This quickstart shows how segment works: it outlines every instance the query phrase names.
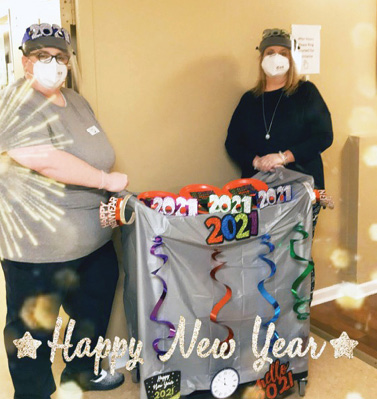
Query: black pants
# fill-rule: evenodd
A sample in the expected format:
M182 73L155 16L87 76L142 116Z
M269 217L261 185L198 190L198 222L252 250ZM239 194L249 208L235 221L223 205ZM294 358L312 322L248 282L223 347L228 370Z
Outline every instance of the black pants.
M5 277L6 287L7 314L4 335L9 367L15 390L15 399L44 399L49 398L56 388L51 369L50 355L51 349L47 344L48 340L52 341L52 334L55 326L55 322L61 305L69 316L76 321L75 329L70 342L74 345L69 352L71 356L79 339L87 337L92 340L92 350L96 344L99 336L105 336L111 312L112 304L119 273L116 254L111 241L86 257L67 262L38 264L15 262L8 260L3 260L2 265ZM17 359L17 349L13 343L14 339L22 338L26 330L30 332L33 338L42 341L42 345L37 349L37 359L25 358ZM71 371L94 373L94 357L89 358L85 356L81 359L77 357L65 365ZM61 349L57 349L56 356L60 355ZM49 325L45 325L46 320L50 320Z

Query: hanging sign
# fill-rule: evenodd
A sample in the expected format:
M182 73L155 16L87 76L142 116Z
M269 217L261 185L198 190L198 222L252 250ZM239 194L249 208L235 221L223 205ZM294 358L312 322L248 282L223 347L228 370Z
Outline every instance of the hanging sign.
M297 42L299 48L296 52L293 48L292 55L295 60L297 68L299 73L307 75L312 74L320 74L320 37L321 25L292 25L292 36Z

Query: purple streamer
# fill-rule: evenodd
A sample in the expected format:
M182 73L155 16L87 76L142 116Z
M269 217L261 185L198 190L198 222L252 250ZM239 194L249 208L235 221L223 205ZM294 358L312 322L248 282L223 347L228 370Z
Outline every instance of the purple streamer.
M158 338L153 341L153 347L157 354L157 358L165 354L166 352L159 349L158 344L163 339L170 339L175 337L176 331L175 326L171 322L164 320L159 320L157 317L159 311L164 301L168 291L166 283L164 279L157 274L160 270L166 263L168 260L168 256L164 254L156 254L156 249L163 245L162 237L156 236L153 241L155 244L151 247L150 252L153 255L158 257L163 260L163 264L157 269L150 273L159 278L163 286L163 291L157 303L152 311L150 315L150 320L165 325L169 328L169 334L167 338Z

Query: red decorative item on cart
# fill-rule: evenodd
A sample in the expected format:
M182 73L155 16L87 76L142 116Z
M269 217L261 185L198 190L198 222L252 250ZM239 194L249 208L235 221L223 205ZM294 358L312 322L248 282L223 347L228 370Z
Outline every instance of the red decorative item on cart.
M194 198L198 200L198 213L208 213L209 205L208 203L210 195L215 194L219 196L226 194L223 190L215 186L204 184L192 184L184 187L179 191L180 196L187 198Z
M245 196L246 195L250 196L261 190L268 191L268 185L264 182L256 179L248 178L242 178L244 179L239 179L231 181L224 185L222 189L225 193L232 196L235 195Z

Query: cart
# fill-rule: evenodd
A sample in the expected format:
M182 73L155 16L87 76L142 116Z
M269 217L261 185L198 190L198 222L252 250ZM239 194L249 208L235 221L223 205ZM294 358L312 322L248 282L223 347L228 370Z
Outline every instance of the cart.
M216 217L222 222L227 214L201 214L194 217L166 216L149 208L134 197L128 202L126 213L135 212L136 222L129 226L122 226L122 243L124 254L125 281L124 302L129 336L142 341L144 365L132 371L133 382L144 381L154 376L173 371L181 371L180 391L182 395L210 389L212 379L217 372L225 368L235 369L239 375L241 385L263 378L271 365L267 362L259 372L252 366L257 359L252 348L252 338L256 317L260 315L262 322L258 339L259 350L263 347L268 326L274 319L277 335L288 342L294 338L302 338L305 347L308 341L310 325L309 317L299 319L294 307L297 300L292 293L292 285L308 266L308 262L293 258L290 250L293 239L295 253L306 260L311 259L312 202L311 193L313 182L312 177L282 168L271 174L260 173L253 177L264 181L276 191L278 187L291 187L291 198L279 202L270 195L268 206L256 210L258 227L256 235L232 239L232 219L228 217L226 236L221 243L211 243L210 236L215 234L207 218ZM160 276L167 286L166 295L158 311L158 320L170 321L176 328L182 315L185 320L185 351L191 340L195 322L200 319L201 325L198 341L208 337L212 345L215 338L223 340L229 336L227 326L233 331L236 349L229 359L215 359L212 355L202 359L195 353L196 347L188 358L183 358L178 344L171 358L165 362L160 361L152 342L159 338L158 349L164 352L171 347L173 339L166 339L170 331L165 324L151 319L150 315L155 308L164 289ZM298 382L300 395L304 397L308 371L308 356L291 358L286 355L279 362L289 362L289 368ZM310 298L310 274L297 286L297 295L301 298ZM226 293L226 286L231 287L231 299L218 310L216 322L211 321L210 314ZM147 393L143 383L140 388L140 399L147 399ZM210 271L220 263L224 263L213 279ZM156 243L156 237L160 237L163 244L151 250ZM276 269L274 274L266 258L275 263ZM280 313L277 318L273 300L278 304ZM168 256L165 264L157 254ZM305 239L300 230L308 233ZM270 300L266 299L267 295L261 292L268 292ZM268 242L274 246L272 252Z

